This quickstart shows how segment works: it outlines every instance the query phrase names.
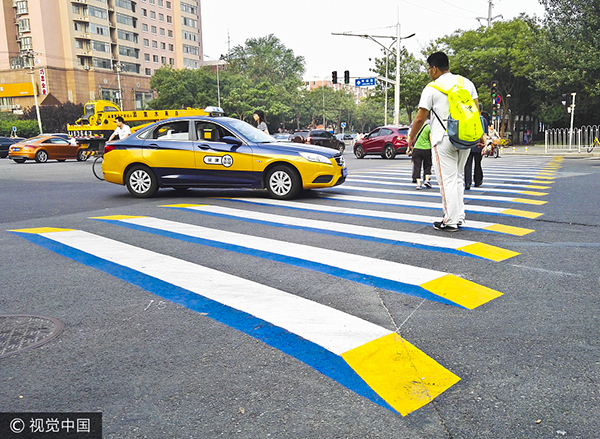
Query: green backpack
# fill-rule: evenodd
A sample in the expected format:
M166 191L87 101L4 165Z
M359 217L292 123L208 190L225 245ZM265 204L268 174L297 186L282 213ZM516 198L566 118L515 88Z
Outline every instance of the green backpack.
M447 126L445 126L437 114L432 110L438 120L447 132L450 142L458 149L469 149L476 145L483 134L483 129L480 118L479 110L469 92L464 87L464 78L457 75L457 84L448 89L443 88L442 86L434 81L427 85L447 95L450 106L450 114L447 120Z

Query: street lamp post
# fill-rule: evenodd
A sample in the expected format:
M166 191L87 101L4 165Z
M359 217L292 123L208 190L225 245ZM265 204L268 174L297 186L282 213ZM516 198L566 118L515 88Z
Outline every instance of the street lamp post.
M37 89L36 84L34 78L34 69L33 69L35 58L35 52L31 50L26 52L26 56L30 61L30 66L29 64L32 85L36 110L37 120L40 133L41 135L43 132L42 126L37 93Z
M414 33L406 37L400 37L400 22L398 21L396 25L396 36L376 36L364 34L336 33L332 33L332 35L353 36L369 39L380 45L385 51L387 57L389 54L394 52L377 40L375 38L390 38L393 40L392 44L396 42L396 75L394 99L394 106L395 110L394 119L394 125L399 126L400 81L400 41L403 39L407 39L416 35ZM386 110L386 114L385 118L387 118L387 107ZM386 76L386 81L388 80Z

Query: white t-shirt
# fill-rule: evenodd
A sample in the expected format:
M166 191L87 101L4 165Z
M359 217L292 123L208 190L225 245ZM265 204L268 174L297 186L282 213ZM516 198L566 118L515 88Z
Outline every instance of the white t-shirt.
M125 138L130 135L131 135L131 130L129 126L125 124L120 128L118 126L113 133L118 136L120 140Z
M441 118L445 125L450 111L448 99L446 95L432 87L426 86L422 92L419 104L419 108L423 108L431 112L429 116L431 131L431 144L436 145L441 142L445 134L445 130L431 110L434 110L438 117ZM457 84L457 75L447 72L439 77L436 81L444 88L448 89ZM464 77L464 88L469 91L473 100L478 98L477 90L472 82L468 79Z

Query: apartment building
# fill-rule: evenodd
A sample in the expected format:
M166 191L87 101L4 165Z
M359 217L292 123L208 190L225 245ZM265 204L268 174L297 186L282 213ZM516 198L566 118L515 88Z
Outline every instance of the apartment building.
M96 99L106 99L116 102L125 110L141 109L154 96L149 84L151 75L164 64L178 68L199 68L202 63L202 39L200 9L200 0L3 0L0 12L0 111L18 111L34 105L34 89L42 105L68 102L81 103Z

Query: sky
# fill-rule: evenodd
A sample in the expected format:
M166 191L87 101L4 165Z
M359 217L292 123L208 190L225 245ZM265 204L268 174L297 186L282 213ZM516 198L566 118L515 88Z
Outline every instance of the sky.
M246 0L201 0L202 34L205 60L213 60L228 52L228 48L243 45L248 38L258 38L273 34L297 56L304 56L306 69L304 80L330 79L332 71L337 70L339 78L343 78L343 72L348 69L352 78L373 76L369 69L374 67L374 59L382 57L381 46L370 40L357 37L332 35L332 33L352 33L387 36L394 36L396 32L396 23L400 22L401 38L415 33L414 37L402 41L402 45L416 56L435 39L451 34L458 29L467 30L479 28L477 17L484 17L483 23L487 23L489 0L380 0L352 1L304 0L300 1L278 0L263 0L254 2ZM493 0L492 16L502 15L504 20L509 20L523 13L542 18L545 11L537 0ZM391 38L377 39L388 47L392 42Z

